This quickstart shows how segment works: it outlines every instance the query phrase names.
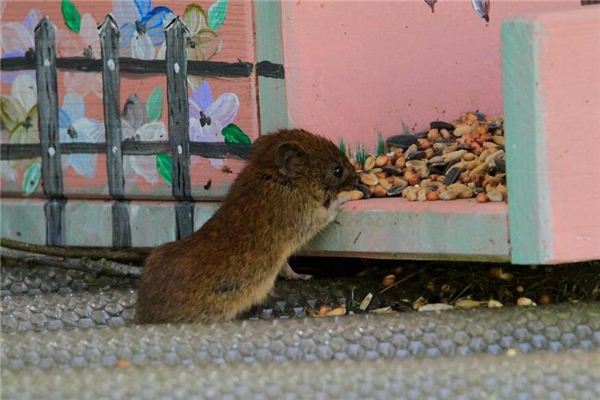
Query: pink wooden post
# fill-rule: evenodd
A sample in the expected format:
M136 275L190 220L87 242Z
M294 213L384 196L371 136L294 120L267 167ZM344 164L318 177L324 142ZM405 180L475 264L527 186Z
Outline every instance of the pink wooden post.
M600 7L590 6L571 11L545 13L509 21L503 27L504 49L505 123L507 147L507 167L509 191L509 217L513 263L561 263L600 258L600 159L598 153L600 139Z

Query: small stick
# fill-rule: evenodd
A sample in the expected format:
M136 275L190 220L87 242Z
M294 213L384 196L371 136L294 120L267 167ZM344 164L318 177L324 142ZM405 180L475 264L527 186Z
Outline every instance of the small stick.
M0 246L11 249L34 253L63 257L80 258L84 257L97 260L101 259L112 260L120 262L141 262L145 259L146 255L143 250L113 250L105 248L90 248L62 247L38 245L22 242L0 237Z
M395 286L408 280L414 276L421 271L420 270L412 273L400 280L385 288L381 290L378 294L381 294Z
M100 275L108 275L130 277L138 277L141 275L142 267L128 265L117 262L104 259L96 260L92 260L86 257L80 258L71 258L61 257L43 254L38 254L30 252L0 247L0 255L3 260L8 260L31 265L41 265L89 272Z

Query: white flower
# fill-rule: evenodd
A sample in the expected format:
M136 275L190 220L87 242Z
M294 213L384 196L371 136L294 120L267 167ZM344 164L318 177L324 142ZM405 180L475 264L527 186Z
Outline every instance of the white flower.
M125 105L121 119L123 139L146 142L167 140L167 132L163 122L157 121L148 123L145 109L138 96L134 94L129 97ZM125 156L124 161L125 167L129 169L129 173L126 173L127 176L134 176L131 171L138 175L143 177L149 183L154 184L158 182L158 175L155 156Z

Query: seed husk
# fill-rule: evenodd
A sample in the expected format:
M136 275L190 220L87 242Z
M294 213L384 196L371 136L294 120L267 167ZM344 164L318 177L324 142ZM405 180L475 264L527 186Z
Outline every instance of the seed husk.
M457 167L453 167L449 169L449 171L445 174L445 178L443 182L444 184L449 185L455 183L458 179L460 175L464 170L463 168Z
M368 186L360 183L358 183L354 185L355 189L361 191L363 195L363 198L367 199L369 198L371 194Z
M390 147L397 147L406 150L410 145L416 145L417 139L414 135L408 134L398 135L392 136L387 139L387 145Z
M388 167L383 167L383 171L387 173L386 174L393 176L401 176L403 175L402 168L393 166L386 166Z
M406 185L395 185L388 189L388 196L392 197L396 197L402 195L403 190L407 187L408 183L404 184Z
M442 121L431 121L430 124L430 129L436 129L440 130L444 129L448 131L451 131L455 129L455 127L453 124Z

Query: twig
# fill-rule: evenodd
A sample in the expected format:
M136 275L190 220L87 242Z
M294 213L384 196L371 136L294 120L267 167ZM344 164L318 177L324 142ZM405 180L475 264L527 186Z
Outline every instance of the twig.
M142 262L147 255L141 250L113 250L105 248L89 248L67 247L58 247L38 245L22 242L0 237L0 246L11 249L34 253L61 257L82 258L84 257L97 260L103 259L121 262Z
M381 294L395 286L408 280L414 276L418 273L422 271L420 270L418 271L416 271L410 274L404 278L383 289L377 294Z
M140 277L142 268L104 259L94 260L85 257L81 258L68 258L36 253L0 247L0 255L3 260L8 260L31 265L41 265L83 271L101 275L108 275L130 277Z

